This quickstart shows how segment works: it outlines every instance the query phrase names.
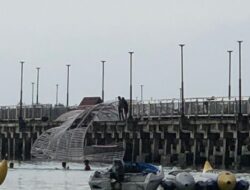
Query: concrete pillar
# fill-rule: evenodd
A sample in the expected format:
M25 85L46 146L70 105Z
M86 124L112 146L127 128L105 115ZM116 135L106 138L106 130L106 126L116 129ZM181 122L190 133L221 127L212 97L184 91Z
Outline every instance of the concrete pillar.
M15 146L16 142L15 141L15 137L13 137L13 160L15 160Z
M127 139L123 138L123 147L125 151L126 149L126 140Z
M142 139L140 137L139 142L139 157L142 158Z
M176 149L177 154L180 154L181 152L181 139L177 139L178 141L178 143Z
M32 132L31 134L30 141L30 149L32 146L34 141ZM30 155L30 158L29 159L33 158L32 157L31 153Z
M223 138L223 148L222 155L223 153L222 158L222 168L225 168L225 163L226 149L226 138Z
M135 139L133 137L132 142L132 154L131 161L134 162L134 158L135 148Z
M165 157L167 154L167 139L165 139L164 142L164 151L163 152Z
M25 137L23 137L22 142L22 152L23 160L25 160Z
M206 153L206 159L209 160L209 155L210 143L210 139L207 139Z
M195 138L194 140L193 151L193 167L197 166L196 165L196 146L197 142Z
M153 163L155 156L154 152L155 154L155 139L153 139L153 143L151 145L151 153L152 157L151 158Z
M236 138L235 141L235 146L234 157L234 161L235 169L237 169L238 165L238 158L237 160L238 154L238 138Z
M8 138L8 160L10 160L10 146L11 142L10 144L10 138Z

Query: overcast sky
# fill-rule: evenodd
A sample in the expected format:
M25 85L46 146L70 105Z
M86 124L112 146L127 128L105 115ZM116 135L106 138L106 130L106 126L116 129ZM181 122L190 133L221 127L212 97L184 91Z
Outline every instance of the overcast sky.
M184 52L184 61L185 97L227 96L228 90L228 55L227 50L233 50L232 59L232 95L238 95L238 45L237 40L243 40L242 47L242 94L246 96L250 95L250 78L249 74L250 68L250 0L244 0L149 0L35 0L0 0L0 80L1 92L0 105L14 105L18 103L20 98L20 60L25 61L24 70L24 85L23 98L25 104L31 104L31 83L36 81L36 67L41 67L40 76L39 103L55 103L56 89L56 84L59 83L59 102L66 104L66 64L71 64L70 71L70 105L78 104L84 96L101 96L101 60L106 60L105 69L105 99L113 99L119 95L129 98L129 56L128 51L134 51L133 62L133 98L140 97L140 84L144 85L144 99L155 99L178 98L180 86L180 50L179 43L185 43Z

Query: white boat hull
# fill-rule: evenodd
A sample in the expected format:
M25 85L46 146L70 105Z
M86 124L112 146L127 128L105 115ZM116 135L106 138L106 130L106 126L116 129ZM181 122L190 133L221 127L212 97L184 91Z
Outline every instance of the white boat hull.
M155 174L153 173L144 174L142 173L125 173L124 180L120 183L117 182L113 185L119 188L116 189L127 190L139 190L137 189L144 190L156 190L159 185L165 176L161 167L159 167L160 171ZM91 190L112 190L111 184L111 180L108 172L104 172L98 177L94 176L96 175L91 176L89 183Z

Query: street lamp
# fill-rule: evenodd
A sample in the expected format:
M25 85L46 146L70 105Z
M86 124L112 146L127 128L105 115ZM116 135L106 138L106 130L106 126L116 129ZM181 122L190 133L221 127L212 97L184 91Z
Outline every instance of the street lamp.
M67 67L67 97L66 106L68 109L69 103L69 67L72 65L68 64L66 65Z
M143 102L143 86L145 85L140 85L141 89L141 102Z
M102 100L104 103L104 63L107 61L101 61L102 63Z
M35 68L37 69L37 90L36 103L37 105L39 102L39 73L40 67Z
M58 105L58 90L59 84L56 84L56 105Z
M229 53L229 80L228 93L228 97L230 101L231 98L231 53L234 51L231 50L226 51Z
M184 86L183 71L183 48L185 44L179 44L179 45L181 48L181 105L182 103L181 111L182 117L184 114Z
M21 65L21 82L20 97L20 106L19 119L22 119L22 107L23 101L22 103L23 93L23 67L24 61L20 61Z
M129 119L132 119L132 56L134 52L129 52L130 56L130 100L129 115Z
M242 115L241 110L241 43L244 41L238 41L239 45L239 116L241 116Z
M31 85L32 83L32 106L34 103L34 84L36 83L32 82Z

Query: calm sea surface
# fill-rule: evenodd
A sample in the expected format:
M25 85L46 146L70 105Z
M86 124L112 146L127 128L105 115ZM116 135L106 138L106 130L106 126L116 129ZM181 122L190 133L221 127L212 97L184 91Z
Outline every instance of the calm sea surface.
M9 169L8 174L4 183L0 187L1 190L53 190L88 190L90 189L88 185L89 176L94 172L94 170L106 168L109 166L107 165L92 165L92 171L83 171L84 165L72 163L69 163L69 170L62 170L61 163L53 162L42 162L44 163L36 162L26 162L21 164L15 163L14 169ZM243 174L237 174L237 177L248 180L250 183L250 174L245 173ZM200 173L193 173L198 175Z

